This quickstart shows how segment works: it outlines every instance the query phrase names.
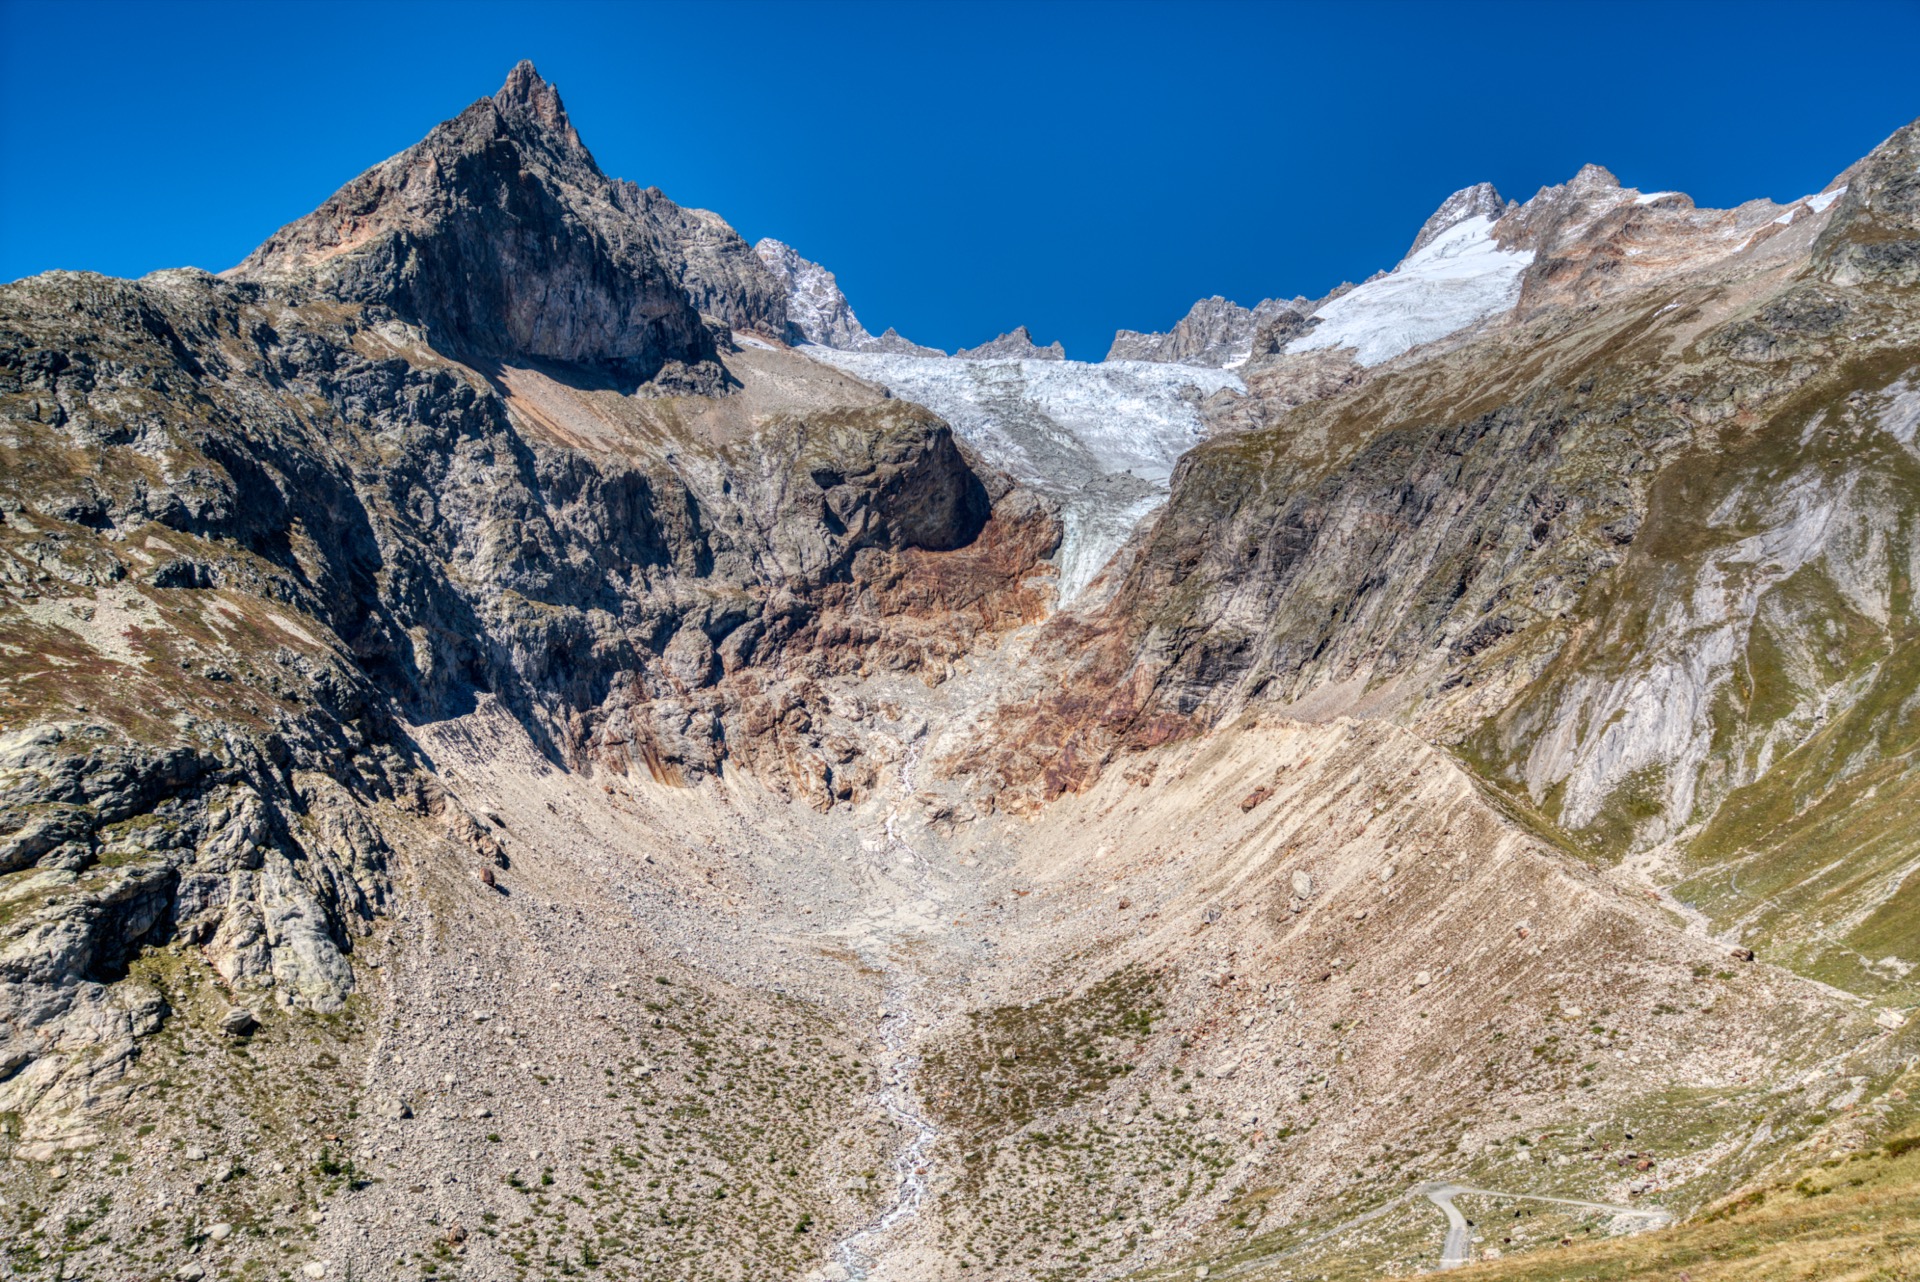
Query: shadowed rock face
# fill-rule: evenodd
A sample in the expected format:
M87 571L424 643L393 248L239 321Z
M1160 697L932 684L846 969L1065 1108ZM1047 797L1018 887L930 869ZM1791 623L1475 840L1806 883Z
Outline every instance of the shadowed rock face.
M648 380L670 369L706 368L714 357L713 339L699 317L704 310L740 328L784 329L784 295L735 232L712 214L682 209L657 192L607 179L578 137L555 89L523 61L498 92L433 130L422 142L353 180L318 210L280 230L228 275L285 289L305 285L346 301L383 304L403 318L425 325L436 347L472 357L533 359L614 366Z

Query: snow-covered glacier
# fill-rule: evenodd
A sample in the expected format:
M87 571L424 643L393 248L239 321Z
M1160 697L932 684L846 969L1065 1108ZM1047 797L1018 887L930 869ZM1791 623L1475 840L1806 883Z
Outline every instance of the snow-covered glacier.
M1339 347L1354 348L1359 364L1371 366L1510 309L1518 302L1522 274L1535 258L1531 250L1504 250L1491 235L1494 220L1483 214L1461 220L1402 261L1392 272L1360 285L1318 309L1318 326L1287 344L1287 352Z
M1138 361L970 360L846 351L806 344L798 350L934 410L992 464L1060 501L1065 529L1060 558L1060 601L1071 602L1094 578L1142 520L1164 503L1174 462L1205 435L1198 400L1223 389L1246 390L1238 375L1222 369Z

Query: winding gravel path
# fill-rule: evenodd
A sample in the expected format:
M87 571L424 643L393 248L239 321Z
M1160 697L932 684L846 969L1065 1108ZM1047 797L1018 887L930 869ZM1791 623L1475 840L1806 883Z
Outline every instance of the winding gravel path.
M1469 1223L1452 1201L1455 1196L1466 1194L1544 1202L1606 1212L1613 1215L1647 1220L1647 1228L1660 1228L1671 1222L1672 1214L1663 1208L1635 1208L1543 1195L1517 1194L1454 1183L1426 1185L1418 1190L1447 1216L1448 1226L1439 1266L1443 1270L1461 1267L1472 1259L1472 1244Z
M1468 1221L1451 1200L1456 1193L1467 1191L1462 1186L1445 1185L1425 1190L1425 1196L1444 1213L1448 1221L1448 1227L1443 1244L1439 1267L1444 1270L1460 1267L1471 1259L1471 1239Z

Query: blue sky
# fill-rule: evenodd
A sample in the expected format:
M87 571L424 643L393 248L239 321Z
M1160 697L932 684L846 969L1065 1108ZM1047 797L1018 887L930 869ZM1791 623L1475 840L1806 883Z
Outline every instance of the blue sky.
M1799 4L1032 4L252 3L0 3L0 280L61 266L130 276L181 263L221 269L355 175L497 87L515 60L529 56L555 84L603 169L722 214L750 239L773 234L835 270L864 323L952 349L1022 323L1083 359L1101 356L1115 328L1165 329L1197 298L1313 295L1395 263L1430 210L1453 189L1484 179L1518 199L1594 160L1643 190L1683 189L1705 206L1811 192L1920 111L1920 0Z

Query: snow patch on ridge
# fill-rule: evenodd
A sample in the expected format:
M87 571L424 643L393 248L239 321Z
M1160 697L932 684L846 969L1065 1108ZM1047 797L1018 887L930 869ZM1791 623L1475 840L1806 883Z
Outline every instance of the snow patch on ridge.
M932 408L993 465L1061 501L1065 535L1059 555L1061 604L1080 594L1144 519L1164 503L1174 462L1205 435L1198 399L1223 389L1246 390L1241 378L1227 370L1144 361L972 360L842 351L809 345L796 350L887 388L895 395Z
M1815 214L1822 213L1847 191L1849 185L1843 184L1834 190L1806 197L1795 203L1782 214L1773 220L1776 224L1790 225L1803 207Z
M1494 220L1482 214L1460 221L1407 258L1388 275L1360 285L1318 310L1319 326L1288 344L1288 352L1341 347L1355 348L1358 363L1372 366L1512 308L1519 299L1522 272L1533 262L1533 252L1503 250L1490 235Z

